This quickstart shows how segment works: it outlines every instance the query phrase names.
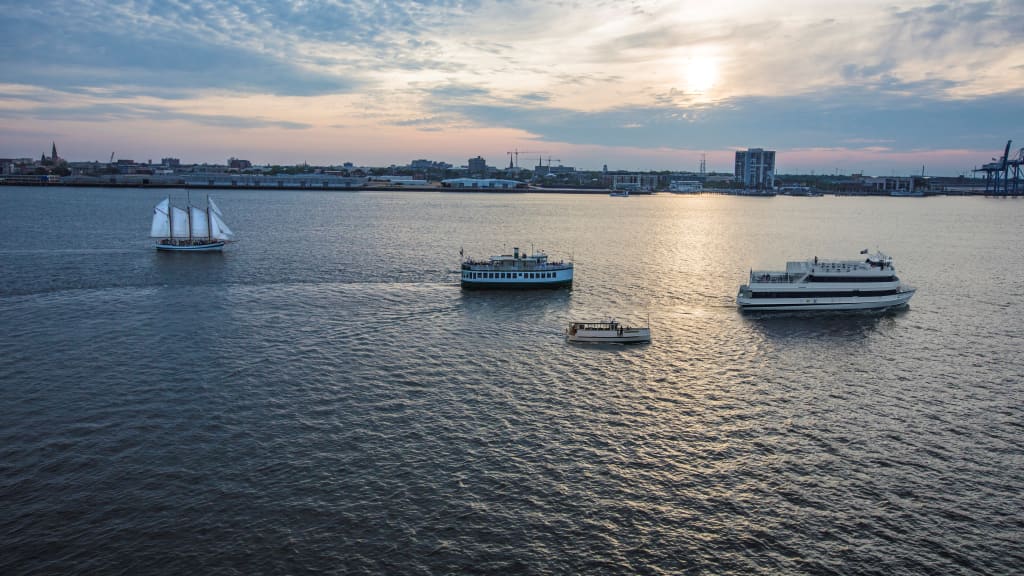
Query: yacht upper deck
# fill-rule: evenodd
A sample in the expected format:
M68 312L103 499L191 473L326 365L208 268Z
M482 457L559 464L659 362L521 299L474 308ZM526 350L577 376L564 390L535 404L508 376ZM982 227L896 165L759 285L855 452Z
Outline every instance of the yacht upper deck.
M892 280L895 274L891 258L879 252L862 260L835 260L814 258L806 260L787 262L785 271L751 270L750 275L750 283L797 283L809 281L813 278L841 281L845 278L872 279L883 282Z

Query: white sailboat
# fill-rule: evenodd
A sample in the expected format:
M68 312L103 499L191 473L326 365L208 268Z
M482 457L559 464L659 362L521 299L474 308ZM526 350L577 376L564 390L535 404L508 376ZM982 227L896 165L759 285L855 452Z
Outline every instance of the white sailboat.
M222 212L212 199L208 197L205 209L188 204L186 208L171 205L169 196L156 205L154 209L150 237L159 238L156 244L156 249L162 251L178 251L197 252L220 251L227 241L233 240L233 233L223 220Z

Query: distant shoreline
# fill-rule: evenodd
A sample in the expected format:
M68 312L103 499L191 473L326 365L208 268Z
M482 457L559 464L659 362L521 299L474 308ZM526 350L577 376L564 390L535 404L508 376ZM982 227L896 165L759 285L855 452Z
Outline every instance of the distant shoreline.
M119 182L73 182L37 180L23 177L0 177L0 186L88 188L218 190L228 190L366 192L407 192L521 194L547 194L607 195L613 191L606 188L565 188L522 187L512 188L488 187L450 187L423 185L357 186L334 186L288 185L282 182L273 186L238 184L212 184L125 181ZM715 195L726 195L748 197L799 196L801 195L754 193L732 189L707 188L694 192L674 192L665 190L652 192L630 192L629 196L643 196L657 193L684 196ZM944 196L983 196L1016 198L1024 197L1023 193L995 194L981 186L927 192L917 197ZM824 191L824 195L841 196L860 196L899 197L886 193L871 193L848 191Z
M217 185L174 183L102 182L56 182L19 180L15 181L0 179L0 186L57 187L84 188L115 188L217 190L266 190L354 192L436 192L520 194L527 193L597 194L610 194L610 189L576 188L544 188L452 187L430 186L375 186L331 187L286 185L264 186L242 185ZM651 193L630 193L640 195Z

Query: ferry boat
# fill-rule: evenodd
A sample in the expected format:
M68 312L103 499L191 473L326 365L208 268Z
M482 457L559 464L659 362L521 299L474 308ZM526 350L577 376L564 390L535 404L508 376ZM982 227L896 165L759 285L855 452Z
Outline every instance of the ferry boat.
M650 342L650 326L638 327L624 326L612 318L598 322L574 322L565 330L567 341L574 342L603 343L633 343Z
M865 310L899 307L906 305L915 292L915 288L902 284L897 276L890 257L879 251L863 260L820 260L816 257L808 260L787 262L785 271L751 271L748 284L740 285L736 303L744 311L812 311ZM860 254L865 255L869 251L863 250Z
M461 286L465 289L488 288L502 288L515 289L571 287L573 278L573 262L550 262L547 254L541 251L528 255L515 247L512 254L493 256L486 260L475 260L468 258L463 261L461 267Z

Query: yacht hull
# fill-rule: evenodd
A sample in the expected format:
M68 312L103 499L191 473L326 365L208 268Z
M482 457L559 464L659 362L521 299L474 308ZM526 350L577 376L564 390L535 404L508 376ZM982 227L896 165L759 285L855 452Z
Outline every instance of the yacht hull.
M612 335L583 335L579 334L566 336L570 342L589 343L642 343L651 341L649 330L644 332L632 334L626 333L622 336Z
M906 306L916 290L905 290L893 295L877 296L822 297L804 298L800 297L786 298L754 298L740 294L737 298L737 302L741 310L746 311L834 311L857 310L876 310Z
M194 245L181 245L163 244L157 243L155 248L159 251L172 252L220 252L224 246L225 242L215 242L213 243Z

